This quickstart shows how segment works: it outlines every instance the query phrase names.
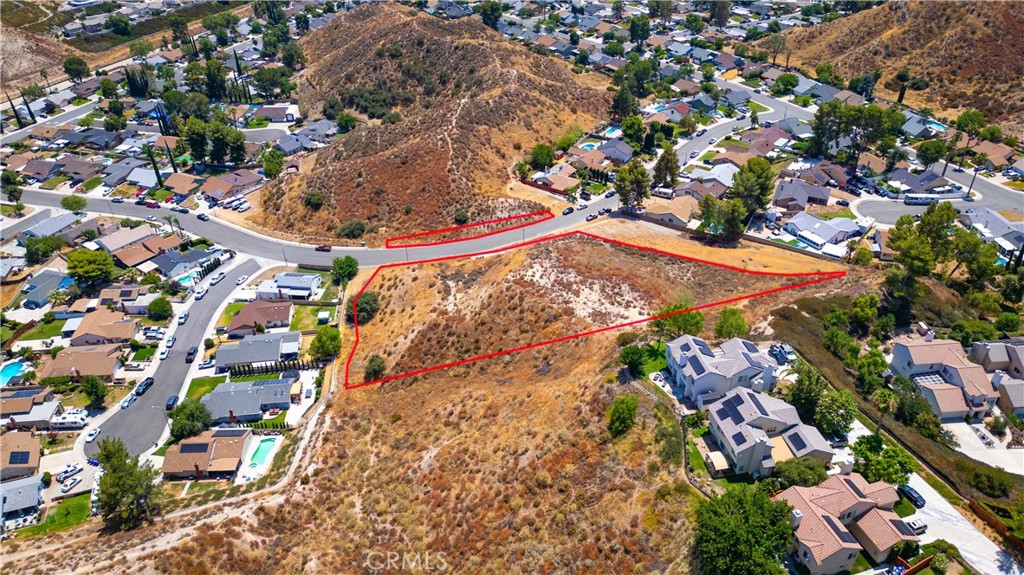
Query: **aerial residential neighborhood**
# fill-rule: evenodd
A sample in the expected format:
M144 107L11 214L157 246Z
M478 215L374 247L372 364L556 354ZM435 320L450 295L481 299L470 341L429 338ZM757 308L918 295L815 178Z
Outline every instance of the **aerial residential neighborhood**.
M893 0L645 1L11 0L0 11L5 56L0 119L0 561L11 573L703 573L709 575L1024 574L1024 107L1019 100L1024 24L1019 2Z

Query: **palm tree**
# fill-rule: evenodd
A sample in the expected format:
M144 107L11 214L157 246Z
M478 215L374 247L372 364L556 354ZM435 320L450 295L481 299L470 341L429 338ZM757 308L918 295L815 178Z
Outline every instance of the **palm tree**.
M183 229L181 226L180 221L176 216L172 216L171 218L173 222L172 228L172 232L175 225L176 227L177 225L178 232L179 237L184 237Z
M881 413L879 424L876 429L876 435L880 434L886 416L890 415L895 412L899 404L899 400L895 393L890 390L882 388L874 391L870 397L871 401Z
M901 161L906 161L909 157L908 151L898 146L894 146L889 152L886 159L886 172L892 171L897 163Z
M977 153L974 158L974 173L968 191L968 195L970 195L972 189L979 171L987 163L989 158L986 153Z
M48 77L48 72L45 68L40 71L41 76L44 80L45 87L44 88L47 93L49 92Z
M171 227L172 233L175 233L174 221L174 217L170 215L166 215L162 217L163 220L168 223L169 227Z
M133 267L128 267L122 274L120 278L124 283L129 284L134 284L138 282L140 273L138 269Z

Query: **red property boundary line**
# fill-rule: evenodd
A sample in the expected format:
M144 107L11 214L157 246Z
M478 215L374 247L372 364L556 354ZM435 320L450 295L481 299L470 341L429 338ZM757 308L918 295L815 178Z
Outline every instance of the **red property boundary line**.
M555 217L552 212L545 210L468 224L433 230L406 235L387 238L385 242L385 248L421 247L434 246L479 239L519 229L537 224ZM395 243L404 240L408 240L460 230L527 218L537 217L544 216L539 219L514 226L476 235L460 238L423 243Z
M741 269L737 267L620 241L582 231L571 231L490 250L467 254L461 254L416 261L385 264L377 268L354 297L353 306L355 340L345 365L344 389L349 390L378 384L514 353L597 334L625 327L638 325L664 318L768 295L846 277L845 271L822 272L778 273ZM796 283L700 305L691 308L594 329L579 333L459 360L365 382L350 383L350 370L360 339L358 313L355 309L359 298L383 269L440 262L495 254L575 235L584 236L604 242L719 268L752 275L777 277L810 278Z

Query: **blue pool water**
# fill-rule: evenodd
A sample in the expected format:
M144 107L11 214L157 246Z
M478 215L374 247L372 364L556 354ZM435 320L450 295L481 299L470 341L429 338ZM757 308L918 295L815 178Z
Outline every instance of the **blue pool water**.
M198 277L197 272L192 272L186 275L185 275L178 279L178 283L183 286L191 286L197 283Z
M588 142L581 145L580 144L580 149L585 150L593 150L597 148L597 144L593 142Z
M14 377L21 374L23 372L25 364L23 361L19 360L4 365L0 371L0 387L7 385L10 380Z
M997 265L1003 266L1005 267L1008 262L1007 258L1004 257L1000 255L997 260Z
M604 137L611 139L615 138L622 134L621 129L615 126L607 128L603 134Z
M926 126L938 132L944 132L948 127L937 121L930 119L926 120Z

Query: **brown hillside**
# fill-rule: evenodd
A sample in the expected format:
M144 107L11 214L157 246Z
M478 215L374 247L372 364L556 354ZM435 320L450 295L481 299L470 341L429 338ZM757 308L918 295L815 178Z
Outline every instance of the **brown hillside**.
M837 65L846 79L881 67L883 75L878 85L878 95L895 100L899 87L893 78L901 68L908 67L912 75L927 78L931 86L922 92L908 90L904 100L910 105L932 108L939 117L955 117L962 109L975 108L983 110L989 119L1018 134L1024 133L1024 41L1024 15L1018 2L967 1L961 2L893 0L882 5L824 25L793 30L789 35L789 46L794 50L791 63L811 69L819 62L828 61Z
M563 62L533 54L471 19L445 21L395 5L370 5L346 14L302 41L309 67L298 82L303 107L314 112L340 89L357 87L387 89L403 95L395 109L402 116L399 124L383 125L373 119L319 152L311 173L287 177L280 185L283 193L265 194L263 209L252 218L267 229L331 239L339 223L359 219L381 229L364 239L379 244L385 236L449 226L458 210L466 210L472 221L537 209L528 202L501 197L508 183L510 166L536 143L555 139L573 125L588 128L595 125L610 103L603 78L574 75ZM307 190L323 193L325 205L318 213L307 209L301 201Z

